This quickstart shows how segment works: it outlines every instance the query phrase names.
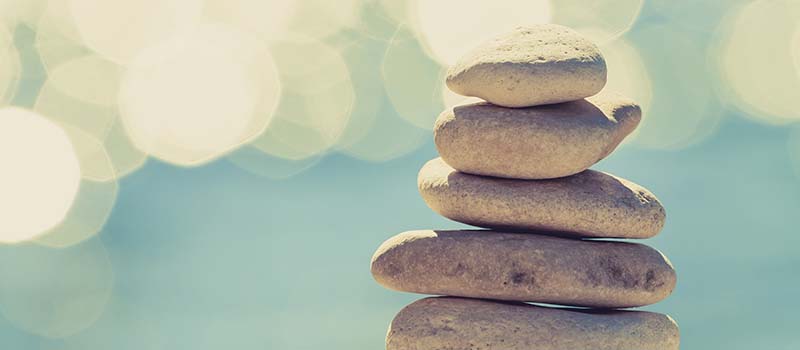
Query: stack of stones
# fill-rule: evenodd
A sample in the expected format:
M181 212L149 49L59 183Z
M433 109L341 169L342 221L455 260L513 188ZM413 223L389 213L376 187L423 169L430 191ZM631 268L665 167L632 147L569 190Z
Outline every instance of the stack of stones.
M656 236L664 225L665 211L654 195L636 183L588 168L611 153L641 120L641 109L635 102L614 93L601 92L606 82L606 64L597 46L570 29L555 25L524 27L480 46L448 71L447 84L452 91L488 101L455 107L442 113L435 124L435 143L441 157L427 162L419 173L418 187L429 207L446 218L489 230L414 231L402 233L386 241L374 255L371 267L375 280L392 290L442 296L422 299L404 308L392 322L387 337L387 350L504 350L561 349L624 350L679 349L679 331L671 317L653 312L617 310L653 304L669 296L676 283L676 273L667 258L658 251L643 244L596 239L641 239ZM563 305L553 306L532 305L528 302Z

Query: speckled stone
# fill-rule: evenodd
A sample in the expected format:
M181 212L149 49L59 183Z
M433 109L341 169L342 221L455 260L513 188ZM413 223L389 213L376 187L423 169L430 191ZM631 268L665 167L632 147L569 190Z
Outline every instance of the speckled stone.
M487 177L458 172L437 157L423 166L418 177L418 187L425 202L436 212L450 219L475 226L508 230L522 230L553 231L558 234L602 238L648 238L656 235L662 229L665 219L665 211L655 196L643 187L629 181L601 172L589 170L564 178L545 180L522 180Z
M387 335L387 350L607 350L679 350L680 335L676 323L667 315L641 311L592 311L534 306L520 303L509 303L453 298L427 298L415 302L403 309L392 322Z
M521 179L548 179L573 175L586 169L606 157L634 130L641 120L641 109L635 102L618 94L604 92L588 99L558 104L515 109L503 108L487 103L478 103L455 107L442 113L437 120L434 129L435 145L445 162L460 171L472 174Z
M454 92L462 95L479 97L494 104L506 107L524 107L577 100L596 94L604 87L607 77L606 62L597 46L571 29L556 24L542 24L526 27L520 27L512 32L485 43L469 53L449 69L446 79L447 86Z
M669 296L676 284L676 273L667 258L657 250L642 244L621 242L580 240L525 233L506 233L479 230L457 231L441 231L423 230L402 233L386 241L377 251L372 260L372 274L377 282L389 289L414 293L514 301L537 302L564 305L607 308L637 307L655 303Z

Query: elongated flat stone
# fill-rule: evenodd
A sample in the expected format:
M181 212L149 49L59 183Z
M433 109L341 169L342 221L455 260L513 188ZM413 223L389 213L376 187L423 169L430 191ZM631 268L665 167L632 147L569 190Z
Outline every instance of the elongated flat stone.
M618 94L605 92L587 99L558 104L515 109L504 108L486 103L480 103L454 107L442 113L437 120L434 128L435 144L445 162L460 171L472 174L521 179L547 179L568 176L581 172L606 157L634 130L641 120L641 109L635 102Z
M389 289L414 293L516 301L537 302L564 305L609 308L637 307L655 303L667 297L676 285L676 274L670 262L659 251L642 244L622 242L578 240L523 233L504 233L492 231L442 231L422 230L402 233L385 242L377 251L372 260L371 270L376 281Z
M428 298L414 302L402 310L392 322L386 338L387 350L563 350L679 350L680 335L676 323L667 315L641 311L592 311L543 307L517 303L509 303L453 298Z
M596 45L569 28L552 24L543 24L518 28L512 32L481 45L460 60L448 70L446 81L447 85L453 92L467 96L479 97L494 104L506 107L524 107L577 100L596 94L604 87L607 77L606 63Z
M610 238L647 238L657 235L665 222L665 211L655 196L643 187L629 181L605 173L589 170L567 177L548 180L525 180L505 179L472 175L458 172L444 162L440 157L424 165L418 176L418 187L425 202L436 212L450 219L475 226L508 230L524 230L553 231L563 234L587 237Z

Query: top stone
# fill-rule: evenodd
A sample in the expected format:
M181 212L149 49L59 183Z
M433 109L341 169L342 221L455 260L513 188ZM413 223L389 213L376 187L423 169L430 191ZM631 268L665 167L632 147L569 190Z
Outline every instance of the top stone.
M447 85L452 91L462 95L479 97L493 104L506 107L526 107L572 101L595 95L605 86L607 75L607 70L605 61L596 45L567 27L551 24L544 24L518 28L510 33L483 44L464 57L448 70Z

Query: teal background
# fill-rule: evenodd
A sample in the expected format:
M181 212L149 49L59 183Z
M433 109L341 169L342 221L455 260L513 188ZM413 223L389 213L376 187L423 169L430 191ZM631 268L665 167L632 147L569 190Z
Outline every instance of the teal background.
M0 317L0 348L5 349L323 349L381 349L390 319L405 305L420 297L381 289L368 273L371 254L386 238L409 229L465 227L438 216L428 209L416 191L416 173L423 163L437 155L429 134L425 144L414 152L386 162L370 163L333 152L310 169L286 179L272 179L251 174L223 159L199 168L180 168L151 159L144 168L120 181L120 192L112 215L99 237L109 253L115 274L114 294L102 318L88 330L64 339L46 339L21 331ZM678 269L679 283L671 298L645 309L669 314L680 324L683 349L757 349L788 350L799 349L800 295L800 237L796 228L800 206L800 176L791 163L798 153L787 145L792 128L756 123L733 109L727 109L718 130L702 142L677 151L659 151L625 146L595 167L635 181L653 191L667 208L667 224L661 235L645 242L664 251ZM636 25L669 21L646 8ZM386 117L394 113L382 90L359 91L360 97L370 94L383 100ZM380 62L380 47L362 54L372 62ZM693 40L712 40L709 32L692 30ZM36 83L28 81L17 99L25 99L25 89L36 90ZM0 247L1 258L13 248ZM685 78L676 70L675 79ZM362 70L378 69L367 65Z

